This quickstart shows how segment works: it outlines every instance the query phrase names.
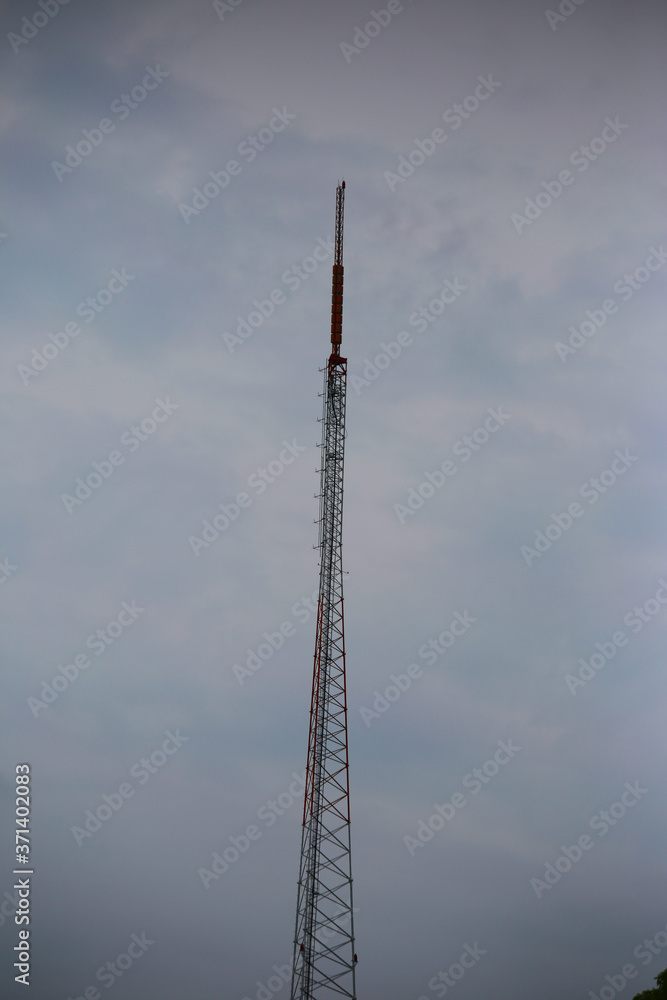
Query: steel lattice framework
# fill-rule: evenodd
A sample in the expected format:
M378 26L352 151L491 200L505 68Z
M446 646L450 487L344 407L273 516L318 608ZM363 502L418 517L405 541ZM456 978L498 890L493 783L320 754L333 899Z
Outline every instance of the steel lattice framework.
M342 535L344 454L347 360L341 356L343 280L342 248L345 181L337 187L335 252L332 289L331 353L324 374L320 483L319 535L320 573L305 794L291 992L291 1000L327 1000L338 996L356 1000L350 829L346 683L343 602Z

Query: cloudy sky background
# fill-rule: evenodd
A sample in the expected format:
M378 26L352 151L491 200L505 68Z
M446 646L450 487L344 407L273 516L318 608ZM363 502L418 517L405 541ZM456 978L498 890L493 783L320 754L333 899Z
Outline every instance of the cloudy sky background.
M291 957L300 833L299 799L269 827L257 811L286 792L305 765L315 620L301 610L317 584L317 478L321 373L328 351L331 258L297 284L285 275L333 236L335 183L346 178L344 347L349 363L344 544L353 838L359 998L436 996L427 983L476 943L486 953L456 986L456 997L575 998L596 994L628 962L639 970L623 996L648 988L667 961L667 949L646 963L633 950L665 929L665 612L661 609L634 634L623 617L653 598L665 576L665 264L625 303L613 285L638 269L665 238L664 6L657 2L585 2L552 28L542 2L406 2L377 37L347 61L341 47L381 4L245 1L226 13L205 2L69 3L15 53L9 37L38 6L12 0L1 7L0 127L2 137L3 459L6 476L0 557L13 569L0 587L4 623L3 800L0 947L8 959L18 931L11 917L14 763L29 760L33 771L32 1000L68 1000L97 984L96 972L142 934L155 943L110 987L117 1000L250 997ZM413 857L404 841L496 751L499 739L522 749ZM588 831L596 846L539 899L530 882ZM254 822L262 837L207 890L198 872ZM195 555L188 539L244 490L253 501L218 539ZM576 499L584 514L529 567L520 550ZM402 524L394 508L448 457L458 472ZM80 847L71 829L128 780L136 793ZM567 167L575 181L520 234L510 218ZM424 672L386 713L365 725L361 710L413 661ZM27 700L84 651L92 664L35 718ZM242 169L200 213L185 221L179 206L233 158ZM97 148L59 181L52 165L106 116L115 124ZM619 309L565 362L554 347L611 297ZM629 641L574 695L565 679L620 629ZM68 511L62 498L116 449L125 459L89 498ZM590 819L619 800L627 781L648 790L603 838L591 832ZM242 685L233 669L287 621L295 633ZM145 611L97 658L85 642L132 601ZM438 127L448 137L404 182L390 185L385 175ZM637 458L595 505L581 499L580 488L611 465L617 449ZM431 666L417 652L466 610L477 621ZM500 407L511 416L468 463L453 447ZM285 298L247 340L230 350L224 338L277 288ZM130 770L177 729L187 740L143 786ZM585 172L569 156L601 134L608 117L628 126ZM276 108L296 117L249 163L237 147L271 120ZM490 73L500 86L457 130L442 121ZM123 269L133 279L89 325L76 310ZM53 335L78 319L81 332L33 378L20 375ZM305 449L260 496L248 478L278 457L286 440ZM437 297L446 279L466 289L421 333L409 317ZM111 104L143 81L149 67L169 74L123 121ZM178 407L132 453L122 437L154 411L158 398ZM404 330L413 340L379 377L363 385L364 366ZM22 995L5 970L1 996Z

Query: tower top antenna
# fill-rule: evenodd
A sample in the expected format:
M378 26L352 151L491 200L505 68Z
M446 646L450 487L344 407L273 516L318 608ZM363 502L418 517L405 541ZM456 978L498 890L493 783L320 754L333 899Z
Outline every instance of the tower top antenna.
M336 197L335 242L332 288L332 304L331 333L332 355L339 356L342 339L343 284L343 242L345 182L344 180L337 186Z

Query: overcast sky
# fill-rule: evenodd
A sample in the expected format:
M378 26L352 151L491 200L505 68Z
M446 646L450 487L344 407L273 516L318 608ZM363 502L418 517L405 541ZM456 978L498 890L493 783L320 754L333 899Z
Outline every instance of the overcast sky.
M563 3L409 0L398 3L143 0L139 3L9 0L2 4L0 76L3 462L5 472L0 579L5 641L0 938L3 997L25 996L12 971L15 764L32 765L31 1000L254 999L290 995L277 970L291 962L315 625L310 603L318 581L316 528L322 375L328 347L335 184L346 178L344 352L349 360L344 529L345 595L357 984L359 1000L460 999L629 1000L667 966L665 750L667 551L665 543L665 298L666 280L665 7L656 0ZM225 851L227 871L212 871Z

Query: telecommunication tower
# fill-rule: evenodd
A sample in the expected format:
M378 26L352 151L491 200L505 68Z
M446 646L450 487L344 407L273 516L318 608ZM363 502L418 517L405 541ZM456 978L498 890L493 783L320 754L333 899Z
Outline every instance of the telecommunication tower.
M319 535L320 573L309 734L291 990L291 1000L330 1000L335 997L356 999L352 884L351 863L345 655L343 604L342 533L344 455L347 358L341 357L343 289L343 226L345 181L336 188L335 250L332 289L331 350L324 372L319 508Z

